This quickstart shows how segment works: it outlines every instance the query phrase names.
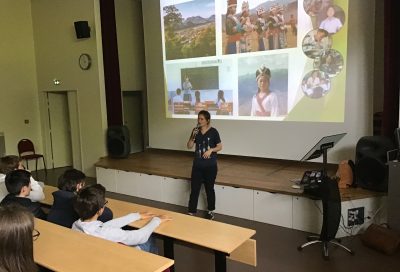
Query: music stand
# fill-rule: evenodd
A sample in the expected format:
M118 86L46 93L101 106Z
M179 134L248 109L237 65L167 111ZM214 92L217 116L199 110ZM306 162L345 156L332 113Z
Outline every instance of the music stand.
M342 134L338 134L322 137L318 142L301 160L301 161L305 161L314 159L319 158L322 154L323 158L323 171L326 176L327 160L327 152L329 148L333 148L346 134L347 133L340 133Z
M323 137L301 160L302 161L314 159L323 156L323 168L320 186L320 193L319 197L322 201L323 207L323 222L320 235L318 236L308 236L307 238L308 242L298 247L299 251L308 246L313 244L322 243L323 247L323 255L324 259L329 259L328 246L329 243L336 245L353 255L354 255L354 252L340 243L340 239L335 238L340 223L341 213L341 201L340 194L337 182L329 178L327 174L327 150L332 147L347 134L345 132L340 134L332 135Z

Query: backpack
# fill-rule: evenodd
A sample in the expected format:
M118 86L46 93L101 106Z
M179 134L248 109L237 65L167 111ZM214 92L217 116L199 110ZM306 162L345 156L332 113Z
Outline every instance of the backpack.
M355 185L355 173L354 168L355 170L355 165L353 161L351 160L344 160L339 163L337 173L336 171L336 176L339 178L338 183L338 187L341 189L345 188L354 187Z

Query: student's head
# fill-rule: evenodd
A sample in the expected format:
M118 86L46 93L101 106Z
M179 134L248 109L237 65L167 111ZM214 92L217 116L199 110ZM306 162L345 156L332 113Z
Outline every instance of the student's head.
M180 88L177 88L176 90L176 94L179 95L181 95L181 91L182 92Z
M334 16L335 14L335 8L333 6L329 6L327 9L327 16L330 18Z
M31 174L31 173L25 170L23 170L17 169L19 170L14 170L8 173L5 178L5 183L7 190L10 194L18 196L22 196L24 197L29 195L31 190L30 182Z
M17 156L13 155L7 155L9 156L5 156L0 159L0 173L5 174L9 173L10 171L18 169L24 169L21 159Z
M209 112L205 110L201 110L198 114L198 123L202 126L206 124L208 125L210 122L211 117Z
M0 271L16 271L20 272L29 271L37 271L37 268L34 262L33 255L33 241L34 221L32 213L18 205L7 205L3 206L0 206Z
M76 169L68 169L59 177L58 182L58 188L61 190L72 192L76 192L80 190L85 184L85 179L86 177L84 173Z
M100 216L103 212L105 204L106 206L105 192L105 188L100 184L96 184L84 188L79 192L74 200L74 204L73 205L75 210L79 216L81 220L85 220L93 218L95 215Z
M269 90L269 85L271 76L271 72L269 68L268 68L263 65L256 71L256 78L258 90L258 92L265 91Z

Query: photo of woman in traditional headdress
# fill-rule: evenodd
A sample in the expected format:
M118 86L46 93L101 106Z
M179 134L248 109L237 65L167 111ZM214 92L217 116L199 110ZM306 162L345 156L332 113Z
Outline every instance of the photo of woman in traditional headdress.
M256 80L258 88L256 93L252 99L251 116L271 116L275 117L279 115L279 108L277 95L269 89L270 83L271 73L270 69L263 65L258 69L257 69L255 74L256 76Z
M239 116L248 116L273 118L286 116L288 112L288 53L284 53L265 56L250 56L246 58L242 58L238 60L238 112Z

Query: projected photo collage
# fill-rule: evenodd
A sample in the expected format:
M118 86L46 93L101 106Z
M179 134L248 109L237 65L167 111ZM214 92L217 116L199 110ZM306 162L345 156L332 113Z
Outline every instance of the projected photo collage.
M341 30L345 22L345 13L340 6L334 5L333 0L211 0L161 0L160 5L161 9L166 97L166 117L179 118L196 118L198 111L207 110L218 119L271 120L302 119L301 114L293 115L292 111L305 99L316 101L332 92L332 79L342 71L344 58L341 52L333 47L335 40L331 37Z

